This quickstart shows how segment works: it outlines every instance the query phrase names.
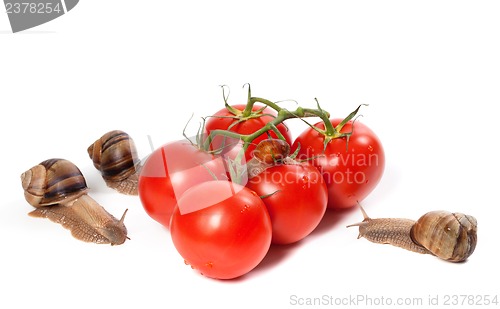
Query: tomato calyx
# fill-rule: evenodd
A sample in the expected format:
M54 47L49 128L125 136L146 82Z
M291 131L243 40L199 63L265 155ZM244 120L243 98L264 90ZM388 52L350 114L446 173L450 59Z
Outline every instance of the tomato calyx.
M353 124L350 132L341 132L343 128L349 121L353 120L353 123L359 117L358 112L362 106L368 106L368 104L361 104L346 117L335 127L331 123L328 117L324 117L325 113L318 113L319 118L320 117L324 124L325 129L321 129L306 122L304 122L308 125L314 130L320 134L324 136L323 146L323 150L325 150L327 146L332 140L340 138L346 138L346 150L348 149L349 137L353 134L354 130L354 124ZM317 108L319 111L323 111L319 104L318 100L315 98L317 104Z
M245 84L248 88L248 93L246 105L236 107L229 104L229 92L226 85L221 86L225 107L228 113L224 115L214 115L209 117L220 118L229 118L235 120L225 129L219 129L209 130L207 135L205 128L205 123L208 117L204 118L197 135L196 142L196 146L201 150L214 154L223 154L234 146L241 147L238 155L234 156L228 160L230 177L240 184L245 181L244 175L246 171L245 163L241 164L242 156L249 148L255 140L264 134L271 132L275 134L277 140L286 141L286 139L278 128L285 120L293 118L299 118L314 130L324 137L323 142L323 149L325 150L327 146L332 140L340 138L346 138L346 150L348 146L349 139L353 132L353 128L350 132L342 132L343 127L350 121L354 120L362 106L368 104L361 104L340 123L334 127L330 121L330 113L322 109L316 97L316 109L308 108L298 107L293 111L281 107L276 103L264 98L252 96L250 84ZM231 129L247 121L258 118L269 115L271 120L253 132L248 134L242 134L232 131ZM317 117L321 119L325 129L312 125L303 119L308 117ZM223 137L222 142L214 146L213 142L216 137L221 141L220 137ZM267 107L272 109L278 113L273 115L266 111ZM286 154L287 160L293 160L295 156ZM269 154L270 161L275 161L274 154ZM263 107L257 108L254 107L255 103L263 104ZM248 153L247 156L246 160L250 160ZM295 155L299 152L297 148Z
M268 194L258 196L260 197L260 198L264 200L265 199L270 197L280 192L281 192L281 190L277 190L273 192Z
M243 110L238 109L228 104L228 95L226 95L225 86L222 86L225 107L233 116L210 116L213 117L228 118L235 119L235 122L231 124L227 130L214 130L209 133L203 144L202 148L208 150L216 136L223 136L242 141L245 152L253 140L265 133L271 131L276 134L277 138L281 140L286 140L282 133L278 130L277 126L288 119L294 118L319 117L324 121L327 127L330 114L326 111L320 108L314 109L298 107L294 112L281 107L276 103L264 98L251 96L251 88L249 84L245 84L248 88L248 93L247 102ZM231 128L245 121L246 121L264 116L271 116L272 120L251 134L240 134L230 131ZM278 115L272 115L263 112L268 107L276 111ZM260 103L264 105L261 109L254 110L255 103Z
M267 105L267 104L261 108L257 110L253 110L253 107L256 102L251 96L251 89L249 84L244 84L248 86L248 97L247 102L244 109L240 109L232 106L228 103L229 93L226 96L226 90L225 92L226 85L221 86L223 94L223 98L225 107L232 116L212 116L210 117L225 118L230 118L236 120L229 129L234 126L242 122L261 117L266 116L275 117L275 115L264 113L264 112L268 106L278 111L280 108L276 104L271 102L271 106Z

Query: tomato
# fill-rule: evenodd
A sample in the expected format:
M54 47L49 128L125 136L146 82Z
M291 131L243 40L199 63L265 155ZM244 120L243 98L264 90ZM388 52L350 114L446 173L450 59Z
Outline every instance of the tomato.
M331 139L324 148L325 136L311 128L307 129L299 135L292 146L292 152L300 145L300 150L297 156L298 160L309 160L308 162L318 168L322 174L328 187L328 207L335 209L345 209L355 205L366 197L378 184L383 174L385 163L385 154L380 140L372 130L362 123L356 122L353 129L353 121L348 121L339 133L353 132L349 139L343 137ZM343 119L332 119L331 123L335 128ZM325 129L324 122L318 122L315 126L320 129Z
M225 108L220 110L207 120L205 127L208 133L214 130L227 130L244 135L251 134L265 126L269 122L273 120L276 113L272 108L265 108L262 113L262 116L255 118L243 119L243 122L237 123L240 119L234 119L235 115L231 113L228 109ZM257 144L261 141L268 138L268 136L266 132L255 139L247 149L245 156L247 160L251 159L251 155ZM283 123L279 123L276 127L286 140L288 144L292 144L291 134L287 127ZM211 144L211 149L220 149L227 146L227 141L221 136L216 136ZM233 105L232 107L240 111L245 110L245 105ZM254 104L252 111L257 111L263 107L258 104ZM272 138L277 138L277 134L270 130L268 132Z
M214 177L218 179L227 179L227 176L223 159L219 157L200 150L194 146L187 140L181 140L166 144L152 152L146 160L140 174L138 187L139 195L143 207L149 216L164 226L168 228L169 226L171 215L179 197L189 188L196 184L207 181L214 180Z
M328 196L326 185L320 172L313 166L305 164L292 164L288 165L279 165L268 168L261 173L250 179L246 186L261 196L268 210L271 219L273 232L272 239L272 243L277 244L288 244L299 241L311 233L317 226L320 222L327 208Z
M171 219L171 235L174 245L187 264L208 277L222 279L232 279L246 274L260 263L269 250L272 232L271 223L266 207L258 195L246 187L227 181L211 181L199 184L186 191L178 201Z

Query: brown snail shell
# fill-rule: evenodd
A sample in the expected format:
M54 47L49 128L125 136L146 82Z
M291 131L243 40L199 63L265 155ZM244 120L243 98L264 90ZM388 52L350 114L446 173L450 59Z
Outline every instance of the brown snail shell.
M29 204L37 208L28 214L31 216L47 218L70 230L74 237L85 242L104 243L114 245L122 244L127 238L127 230L123 222L127 210L123 213L122 218L118 220L110 214L100 205L87 194L88 190L85 180L79 168L70 161L62 159L49 159L33 167L20 175L25 197Z
M273 166L284 162L289 163L294 160L289 161L290 147L286 141L278 139L266 139L259 142L252 154L252 158L247 162L247 166L248 178L251 178L261 173L266 169Z
M361 206L360 207L365 219L361 222L349 225L346 227L359 226L359 234L358 239L363 237L372 242L383 244L389 244L409 250L414 252L434 255L442 259L452 262L460 262L464 261L474 252L477 241L477 220L472 216L459 213L453 213L445 211L431 211L422 216L419 220L415 221L409 219L395 218L377 218L373 219L369 217Z
M86 182L79 168L70 161L62 159L51 159L44 161L25 172L21 175L22 185L27 202L34 207L38 207L62 203L77 198L82 195L87 193L88 190Z
M422 216L413 226L410 234L413 241L421 245L426 248L435 255L445 260L456 262L460 262L465 260L474 252L477 241L477 222L474 217L460 213L453 213L445 211L432 211Z
M138 190L139 166L140 161L138 158L136 147L134 142L128 134L119 130L114 130L105 134L88 147L87 151L96 169L100 171L104 180L108 186L122 193L132 195L138 195Z
M290 152L290 148L289 144L285 141L280 139L266 139L259 142L259 143L254 150L252 154L254 158L255 158L261 162L267 164L271 164L282 161L285 158L289 156Z

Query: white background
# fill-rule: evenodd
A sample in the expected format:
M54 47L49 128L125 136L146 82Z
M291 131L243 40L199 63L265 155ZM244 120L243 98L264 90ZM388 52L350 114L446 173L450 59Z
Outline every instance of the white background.
M185 308L292 308L291 296L348 298L363 294L374 299L421 298L425 308L430 297L458 294L491 295L499 294L498 239L499 208L497 195L499 184L497 107L500 102L500 3L492 1L166 1L82 0L72 11L58 19L24 32L12 35L6 14L0 12L0 82L2 161L0 236L0 308ZM149 154L148 134L156 146L181 138L182 129L193 112L198 119L223 107L221 83L231 86L230 103L243 103L246 95L242 85L249 82L255 95L273 100L294 99L302 106L313 107L315 96L336 117L344 117L360 103L367 103L360 119L377 133L385 146L387 163L385 173L377 189L362 203L371 217L404 217L416 219L427 211L439 209L463 212L476 216L479 228L477 249L466 264L452 264L436 258L356 239L358 230L344 227L362 219L360 212L328 213L316 231L297 245L273 248L260 266L246 276L234 281L217 281L200 276L185 265L172 244L168 231L146 215L137 197L124 197L107 188L86 154L86 148L104 133L115 128L127 131L135 139L142 156ZM126 222L131 240L120 246L95 245L74 240L68 231L50 221L26 216L33 208L24 201L19 175L47 158L64 157L79 165L87 180L92 196L117 217L129 207ZM290 122L294 137L305 127L299 122ZM196 120L188 129L195 133Z

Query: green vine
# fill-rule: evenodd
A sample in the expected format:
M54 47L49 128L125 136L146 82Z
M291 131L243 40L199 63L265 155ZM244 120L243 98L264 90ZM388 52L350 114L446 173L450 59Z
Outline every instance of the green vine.
M297 118L301 119L309 126L320 134L325 135L324 143L325 147L333 139L345 137L348 139L353 132L341 133L342 127L356 116L362 106L367 104L361 104L334 128L330 121L330 113L323 109L316 98L316 109L297 107L294 111L290 111L267 99L259 97L253 97L251 94L251 88L249 84L245 84L248 88L248 96L245 108L241 111L231 106L228 102L229 94L226 95L225 86L221 86L223 91L223 97L225 106L233 116L221 116L235 119L235 121L228 130L213 130L198 146L205 151L209 151L212 142L217 135L240 140L243 142L243 149L245 152L254 139L267 132L273 131L279 139L286 140L283 136L276 126L288 119ZM238 124L247 120L264 116L264 110L268 107L278 112L276 116L272 115L274 118L263 127L250 134L245 135L230 131L229 129ZM325 129L321 129L308 123L302 118L317 117L321 119L324 124ZM255 111L253 109L255 103L260 103L265 106Z

